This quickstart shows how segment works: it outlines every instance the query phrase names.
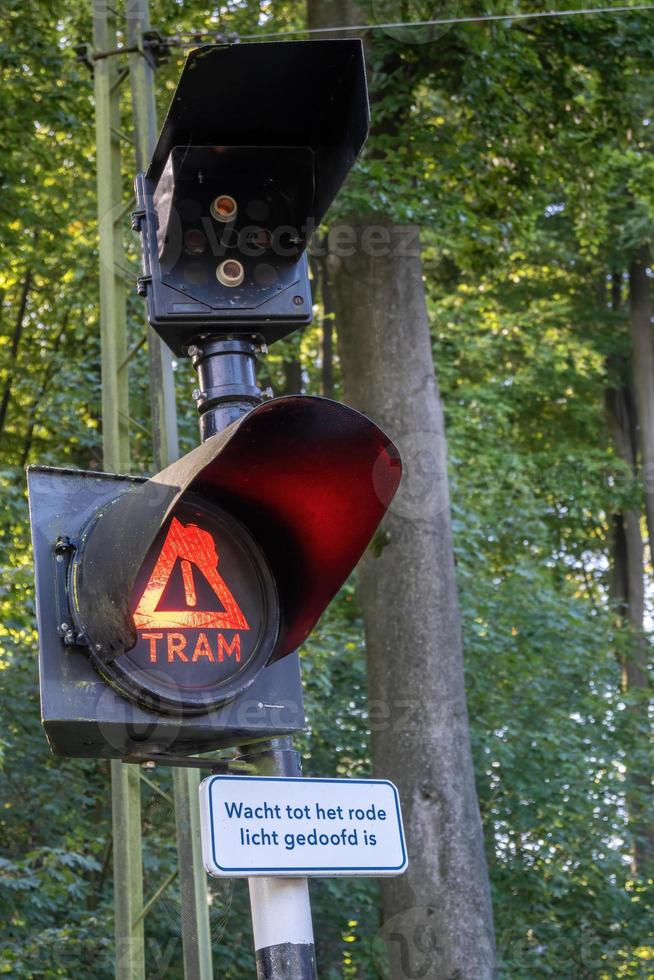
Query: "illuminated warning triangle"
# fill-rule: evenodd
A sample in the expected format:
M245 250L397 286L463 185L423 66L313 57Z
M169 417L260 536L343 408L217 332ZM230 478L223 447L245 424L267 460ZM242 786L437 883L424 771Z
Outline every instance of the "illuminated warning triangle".
M133 616L136 628L173 628L178 627L247 630L249 625L235 598L217 569L219 559L213 537L210 533L193 524L184 525L174 516L158 558ZM157 608L178 559L180 559L187 609L175 611L164 611ZM193 564L201 571L220 602L223 611L203 611L195 608L197 601L192 570Z

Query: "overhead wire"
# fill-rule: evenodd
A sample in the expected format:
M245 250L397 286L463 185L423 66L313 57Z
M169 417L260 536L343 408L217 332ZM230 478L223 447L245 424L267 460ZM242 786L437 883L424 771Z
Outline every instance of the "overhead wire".
M280 31L243 34L222 31L218 28L214 31L181 31L169 36L159 35L148 45L169 48L192 48L208 41L218 44L229 45L243 41L253 41L265 39L294 37L300 35L338 34L382 30L398 30L424 27L447 26L501 22L508 23L538 19L558 19L582 16L609 15L654 11L654 3L604 7L565 9L550 11L521 12L432 19L419 21L402 21L314 28L302 28ZM132 49L122 45L111 51L102 53L102 57L126 53Z
M654 10L654 4L627 5L572 9L563 9L551 11L519 12L499 14L489 14L474 16L462 16L415 21L401 21L338 26L319 28L301 28L290 30L234 35L235 40L255 40L267 38L279 38L300 35L338 34L356 32L383 30L400 30L420 27L449 26L464 24L481 24L489 22L510 22L549 18L553 19L608 14L620 14L634 12L645 12ZM200 42L202 38L217 37L222 36L218 29L215 33L209 32L178 32L176 39L186 37L193 39L180 45L185 47Z

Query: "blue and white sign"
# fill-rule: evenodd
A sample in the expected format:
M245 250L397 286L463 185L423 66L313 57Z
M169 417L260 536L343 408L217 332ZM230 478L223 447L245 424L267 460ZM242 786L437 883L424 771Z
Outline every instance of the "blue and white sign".
M208 873L216 877L283 876L390 876L402 874L408 865L398 793L395 785L385 780L334 779L240 776L216 775L203 780L200 787L201 826L204 864Z

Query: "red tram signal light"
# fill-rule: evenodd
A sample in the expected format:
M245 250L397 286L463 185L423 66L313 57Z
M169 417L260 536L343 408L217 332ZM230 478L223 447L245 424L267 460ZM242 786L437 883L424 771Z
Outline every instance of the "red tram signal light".
M85 697L80 679L89 680L88 668L153 725L154 744L168 724L163 718L178 718L177 739L187 746L206 749L295 730L303 718L278 715L224 724L225 711L245 702L265 673L283 678L273 701L258 694L255 703L268 709L287 701L301 702L294 664L294 655L361 556L396 491L402 471L398 454L390 440L372 421L347 406L322 398L295 395L263 403L148 481L134 480L95 501L80 497L78 506L58 504L39 524L38 492L43 496L45 475L41 467L30 474L38 594L44 722L48 730L49 681L61 685L61 657L67 656L68 678L78 700ZM91 704L89 724L71 718L61 727L62 702L54 698L49 736L54 748L67 754L127 754L132 743L110 717L94 719ZM112 731L113 744L99 743L98 728ZM63 561L56 541L68 540ZM53 485L48 496L54 508L57 489ZM54 484L62 480L62 471L52 471Z

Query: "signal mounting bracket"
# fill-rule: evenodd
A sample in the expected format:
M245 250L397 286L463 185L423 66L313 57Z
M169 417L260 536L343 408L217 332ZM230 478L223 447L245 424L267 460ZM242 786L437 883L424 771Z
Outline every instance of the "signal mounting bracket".
M74 628L73 619L69 601L68 584L68 577L71 561L77 545L67 536L58 536L54 546L55 561L54 566L55 592L57 611L57 632L67 647L85 643L87 639Z
M237 758L225 760L194 756L186 756L154 752L156 753L131 754L122 758L123 763L138 764L146 767L158 765L165 765L180 768L186 768L209 769L213 774L236 775L246 775L256 772L256 765Z

